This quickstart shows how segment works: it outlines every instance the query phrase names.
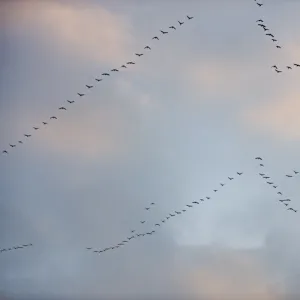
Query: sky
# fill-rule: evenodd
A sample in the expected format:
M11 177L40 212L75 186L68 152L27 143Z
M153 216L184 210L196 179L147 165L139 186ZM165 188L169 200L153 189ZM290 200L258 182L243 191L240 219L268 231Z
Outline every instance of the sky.
M260 8L251 0L155 1L119 0L0 1L0 147L10 152L0 157L0 249L30 243L34 245L25 249L0 253L0 300L27 299L166 299L235 300L239 299L286 300L299 299L300 266L299 213L285 210L276 193L258 174L261 170L255 157L263 157L264 170L292 202L293 209L299 209L299 175L288 179L285 175L300 169L300 105L298 99L300 92L300 67L287 70L286 66L300 63L300 41L297 30L300 26L300 1L264 1ZM200 198L207 199L185 213L170 220L152 235L136 239L125 247L100 254L89 252L85 247L104 248L120 242L134 229L140 232L148 231L168 214ZM282 47L278 50L255 21L262 18ZM96 83L95 78L129 61L137 63ZM270 67L275 64L284 72L278 74ZM156 203L148 212L144 208L152 202ZM66 106L68 111L58 111L59 106ZM162 35L159 30L167 30L170 34ZM179 26L177 20L183 20L185 25ZM142 57L134 56L137 52L144 53ZM156 34L161 40L151 40ZM85 97L78 97L77 93L85 93ZM48 120L52 116L57 116L58 120ZM95 86L88 91L86 84ZM18 145L12 150L9 143ZM173 24L178 30L168 29ZM143 49L148 44L152 51ZM33 135L28 140L24 133ZM43 127L42 120L50 123ZM195 16L188 21L186 15ZM42 127L35 132L33 126ZM66 100L76 100L72 105Z

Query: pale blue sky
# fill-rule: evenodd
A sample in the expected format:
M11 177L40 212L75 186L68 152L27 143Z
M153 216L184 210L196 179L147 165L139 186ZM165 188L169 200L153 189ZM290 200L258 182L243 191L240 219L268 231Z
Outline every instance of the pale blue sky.
M258 168L254 158L259 155L265 158L266 170L287 196L293 200L292 207L299 209L299 176L288 180L284 175L300 168L298 155L300 150L299 86L300 68L289 71L284 66L299 63L300 40L298 36L300 3L296 1L265 1L261 9L252 1L166 1L14 1L0 5L4 17L1 22L0 123L1 149L9 149L10 155L0 157L0 248L33 242L33 248L0 254L0 294L9 299L68 297L97 299L107 297L124 299L130 297L149 298L190 296L199 299L218 299L218 295L234 300L257 296L264 300L291 299L299 292L300 260L300 244L296 237L299 230L299 213L287 212L274 191L257 176ZM182 209L186 204L209 195L213 197L182 216L173 219L153 236L135 241L123 249L98 256L84 251L87 246L103 248L120 241L133 229L148 230L168 213ZM96 84L94 78L133 59L137 64ZM282 46L279 51L255 22L262 17ZM55 114L58 119L35 133L31 128L37 126ZM161 37L159 29L167 30L173 24L178 30ZM25 143L11 150L8 143L15 143L22 138ZM270 67L276 63L284 72L278 75ZM152 211L146 212L143 208L151 202L157 203ZM213 191L221 181L227 185L214 195ZM23 139L24 132L34 134L28 141ZM146 53L142 58L134 57L135 52ZM84 84L92 84L96 87L88 91ZM150 40L155 34L160 36L160 41ZM78 98L77 92L87 93L86 97ZM186 14L194 16L194 20L186 21ZM149 44L153 49L147 52L142 49ZM184 20L185 24L179 28L177 20ZM244 171L243 176L237 178L236 171ZM64 104L68 111L57 111ZM142 219L148 220L144 226L138 222ZM235 176L235 180L229 182L227 176ZM68 106L67 99L77 102Z

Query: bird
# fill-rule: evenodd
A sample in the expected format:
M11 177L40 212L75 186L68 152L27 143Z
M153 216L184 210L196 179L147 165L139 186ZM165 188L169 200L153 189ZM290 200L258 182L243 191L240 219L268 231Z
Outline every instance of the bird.
M261 7L263 4L259 3L256 4Z
M38 130L40 128L36 127L33 127L34 130Z
M277 192L277 194L282 195L282 193L281 192Z
M264 20L260 19L255 22L264 22L262 21Z
M144 224L146 222L144 221L140 221L141 224Z
M120 70L113 68L115 69L110 70L113 72L118 72Z
M86 86L88 89L93 88L93 86L86 85Z
M12 148L15 147L17 146L13 144L9 144L11 148L12 146Z
M42 125L47 125L49 123L45 122L41 122L44 124Z
M68 110L64 107L60 107L59 110Z
M281 46L277 45L276 44L276 48L282 49L281 48Z
M272 182L267 182L267 183L272 185L274 183Z
M156 36L151 39L155 39L159 40L160 39Z
M57 119L57 117L53 116L51 117L49 118L51 119Z
M220 183L221 186L224 186L226 184Z
M127 68L126 65L122 65L121 68Z
M138 54L140 53L135 53L135 55L141 57L139 56L143 56L143 54L142 53Z
M269 29L264 26L262 27L264 30L265 31L269 31Z
M198 204L200 203L196 201L194 201L191 203Z
M80 97L84 96L86 94L77 93Z
M286 175L286 177L289 177L290 178L294 176L290 175Z
M75 102L73 99L73 101L67 100L67 102L71 104Z
M102 73L102 76L110 76L110 74L108 73Z
M182 212L186 212L185 208L184 210L183 208Z
M161 30L159 31L163 34L168 34L168 32L166 31Z
M274 38L273 34L269 33L268 33L265 35L270 36Z
M266 25L262 24L256 24L261 27L266 28Z
M22 141L18 141L18 143L23 144L23 142Z
M279 200L280 202L291 201L290 199L282 199L284 200Z
M287 69L292 69L292 67L288 66L287 65Z
M240 172L242 173L237 172L238 175L242 175L244 173Z
M176 28L177 27L173 26L168 27L171 29L176 30Z
M235 178L228 177L229 180L233 180Z
M180 26L184 24L184 22L182 22L178 21L178 22Z
M278 73L281 73L282 71L276 69L274 70Z
M286 206L288 206L288 204L286 203L282 203Z
M134 64L136 63L129 61L131 62L127 62L127 64Z
M295 212L296 212L298 211L292 208L288 208L287 210L291 210Z
M102 81L102 79L96 78L94 79L98 82Z
M260 173L259 174L260 176L264 176L266 174Z
M153 202L149 205L155 205L155 203Z
M7 150L3 150L2 153L4 154L8 154L8 151Z
M201 198L200 201L205 201L205 200Z
M277 188L279 186L275 186L274 184L273 188Z
M209 200L210 198L211 197L207 197L205 198Z
M190 208L194 206L191 205L185 205Z
M189 17L187 14L187 18L190 20L194 18L195 17Z
M145 46L144 49L148 49L151 50L151 47L147 46Z
M169 214L171 217L175 217L175 215Z
M294 170L294 173L297 174L300 172Z
M29 137L30 137L32 136L28 134L24 134L24 136L28 138Z
M257 157L254 159L258 160L262 160L262 158L261 157Z
M214 192L217 192L219 190L214 190Z
M159 224L155 224L155 226L162 226Z
M294 64L296 67L300 67L300 64L298 64L294 63Z
M278 66L274 65L270 68L274 68L277 69L277 67Z
M85 249L90 250L93 248L89 247Z
M273 42L277 42L277 40L273 38L272 39Z
M147 207L144 209L149 210L151 208L149 207L150 208Z

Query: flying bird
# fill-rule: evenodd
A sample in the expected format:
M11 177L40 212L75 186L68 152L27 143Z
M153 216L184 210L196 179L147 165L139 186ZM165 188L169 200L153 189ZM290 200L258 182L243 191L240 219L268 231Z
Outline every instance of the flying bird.
M89 89L94 87L93 86L87 85L85 86Z
M189 17L187 14L187 18L190 20L194 18L195 17Z
M282 71L276 69L274 70L278 73L281 73Z
M57 119L57 117L53 116L51 117L49 118L51 119Z
M224 186L226 184L220 183L221 186Z
M265 35L270 36L274 38L273 34L269 33L268 33Z
M292 67L288 66L287 65L287 69L292 69Z
M192 207L194 206L190 205L186 205L186 206L191 208Z
M162 226L159 224L155 224L155 226Z
M266 174L260 173L259 174L260 176L264 176Z
M286 175L286 177L289 177L290 178L294 176L290 175Z
M274 65L270 68L274 68L277 69L277 67L278 66Z
M287 210L291 210L295 212L296 212L298 211L292 208L288 208Z
M108 73L102 73L102 76L110 76L110 74Z
M294 173L297 174L300 172L294 170Z
M256 4L261 7L263 4L259 3Z
M205 201L205 200L201 198L200 201Z
M228 177L229 180L233 180L235 178Z
M64 107L60 107L59 110L68 110Z
M281 46L277 45L276 44L276 48L282 49L281 48Z
M73 99L73 101L67 100L67 102L71 104L75 102Z
M149 205L155 205L155 203L153 202Z
M156 36L151 39L155 39L159 40L160 39Z
M293 64L297 67L300 67L300 65L295 63Z
M96 81L98 82L102 81L102 79L95 78Z
M122 65L121 68L127 68L126 65Z
M244 173L240 172L242 173L237 172L238 175L242 175Z
M13 144L9 144L11 148L12 146L12 148L15 147L17 146Z
M144 48L144 49L148 49L151 50L151 47L147 46L145 47Z
M32 136L28 134L24 134L24 136L28 138L29 137L30 137Z
M176 30L176 28L177 27L173 26L168 27L171 29Z
M115 69L110 70L113 72L118 72L120 70L113 68Z
M257 157L254 159L258 160L262 160L262 158L261 157Z
M277 194L282 195L282 193L281 192L277 192Z
M135 53L135 55L141 57L139 56L143 56L143 54L142 53L138 54L140 53Z
M80 97L84 96L86 94L77 93Z
M217 192L219 190L214 190L214 192Z
M191 203L198 204L200 203L196 201L194 201Z
M271 182L266 182L269 184L274 184Z
M180 26L184 24L184 22L182 22L178 21L178 22Z
M18 143L23 144L23 142L22 141L18 141Z
M34 130L38 130L40 128L36 127L33 127Z
M262 21L264 20L260 19L255 22L264 22Z
M277 188L279 186L275 186L274 184L273 188Z
M127 62L127 64L131 64L132 65L136 63L129 61L131 62Z
M8 154L8 151L7 150L3 150L2 153L4 154Z
M211 197L207 197L205 198L209 200L210 198Z
M277 42L277 40L273 38L272 39L273 42Z
M147 207L144 209L149 210L151 208L149 207L150 208Z
M144 224L146 222L144 221L140 221L141 224Z
M169 214L171 217L175 217L175 215Z
M168 32L166 31L161 30L159 31L163 34L168 34Z

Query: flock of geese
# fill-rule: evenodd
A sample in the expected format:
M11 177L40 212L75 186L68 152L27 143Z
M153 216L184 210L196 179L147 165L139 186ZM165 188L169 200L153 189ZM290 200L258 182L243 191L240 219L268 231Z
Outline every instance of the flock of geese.
M275 43L277 49L281 49L283 47L278 44L278 40L275 38L274 34L271 33L269 27L268 29L263 19L260 19L256 21L257 25L263 29L265 33L266 36L270 37L273 43ZM296 63L293 63L293 66L287 66L286 67L287 70L292 70L293 67L297 67L300 67L300 64ZM271 68L275 70L278 73L282 73L283 71L278 68L277 65L273 65ZM254 0L259 7L261 7L264 5L261 3L257 2L257 0Z
M282 191L278 190L280 189L277 190L278 186L274 182L268 174L267 175L265 170L262 174L260 171L259 176L263 179L265 179L266 183L270 186L277 191L277 195L281 198L284 196ZM285 199L279 199L279 201L287 207L291 201L291 199L287 198ZM259 161L260 161L259 166L261 168L265 169L265 166L261 157L256 157L255 159ZM294 175L287 174L286 177L291 178L298 174L299 174L299 172L294 170ZM286 209L289 211L297 212L298 211L291 207L290 207Z
M124 247L132 241L136 239L153 235L160 228L175 217L177 217L188 212L188 210L195 208L203 202L211 200L211 194L199 199L199 200L186 204L184 208L170 212L162 219L158 222L154 224L152 229L148 231L139 232L135 229L130 231L130 235L111 246L100 249L91 247L87 247L86 250L99 254L109 251ZM120 70L127 69L130 65L135 65L135 61L129 61L117 68L113 68L108 72L101 73L102 77L98 77L94 78L96 83L103 81L104 77L111 76L111 72L119 72ZM267 184L277 191L277 195L281 198L283 197L283 192L276 189L279 187L271 180L270 176L264 171L259 173L259 176L266 181ZM277 40L267 27L262 19L257 20L258 26L266 32L266 36L270 36L272 38L272 42L277 43ZM0 253L21 249L34 245L32 244L27 244L24 245L1 249ZM298 212L294 208L288 207L292 199L287 198L285 199L279 199L279 202L286 206L289 211ZM259 167L264 169L263 159L260 157L255 157L256 160L260 161ZM220 188L211 192L216 193L226 185L226 183L219 183ZM23 140L19 140L18 143L8 145L12 148L14 148L19 144L23 144ZM153 201L148 207L144 207L146 211L150 211L155 204ZM66 111L67 109L65 105L58 107L58 111ZM86 84L85 87L89 90L94 88L94 84ZM86 96L86 92L78 92L76 96L81 97ZM286 174L286 177L290 178L300 173L295 170L293 175ZM278 73L283 72L275 65L271 67ZM50 121L59 119L55 114L49 118ZM144 51L149 51L152 49L149 45L145 45ZM67 100L67 104L71 105L77 101L74 100ZM165 35L169 33L169 31L160 30L161 35ZM142 57L145 53L135 53L135 57ZM182 21L178 21L178 26L182 26L186 22ZM49 121L42 121L42 126L47 126ZM27 139L31 137L33 133L23 135ZM174 31L178 29L173 25L168 28ZM154 36L151 40L159 40L160 36ZM141 220L139 224L147 224L147 220ZM42 127L34 126L33 130L37 131ZM1 152L6 155L10 152L6 149ZM260 8L263 4L254 0ZM237 176L241 176L244 172L236 172ZM229 182L235 179L234 177L228 177ZM186 16L187 20L193 19L194 17ZM280 45L276 44L276 48L281 49ZM300 67L300 64L294 64L295 67ZM287 69L292 69L292 66L287 66Z
M186 204L182 209L169 212L164 218L157 222L153 225L152 229L143 232L139 232L135 229L130 231L130 236L128 236L113 245L100 249L95 248L91 247L86 247L86 250L99 254L103 253L107 251L111 251L116 249L121 248L127 245L132 241L136 239L141 239L139 238L150 236L157 232L157 230L163 226L168 222L172 220L172 218L179 217L179 216L188 212L188 210L196 208L201 203L213 199L213 195L207 195L204 197ZM226 186L226 182L219 183L219 188L213 189L211 193L216 193ZM154 204L156 203L152 202L149 207L145 207L145 210L149 211ZM234 177L228 177L227 182L230 182L236 178ZM140 223L143 224L147 224L147 220L141 220ZM237 177L243 175L243 172L237 172Z
M100 75L103 77L97 77L93 79L98 83L102 81L103 81L104 77L108 77L111 76L111 73L115 73L128 68L128 67L136 64L137 63L133 61L129 61L122 65L118 68L114 68L109 71L111 72L105 72ZM52 120L58 120L58 116L54 115L49 118L49 121L44 121L41 123L43 127L44 126L48 125L48 122ZM16 146L24 143L23 139L18 141L19 142L12 144L8 145L12 148L18 147ZM67 111L67 106L63 105L57 109L60 111ZM95 85L91 84L86 84L85 87L89 90L93 89ZM87 96L85 92L78 92L76 96L81 97ZM66 100L66 101L68 105L72 105L76 101L74 100ZM175 25L171 25L173 26L169 26L169 30L176 31L177 29ZM164 35L169 34L169 31L160 30L161 35ZM32 134L32 133L29 134L27 133L24 134L25 139L31 138ZM150 51L152 48L148 45L147 44L144 48L145 51ZM9 153L8 149L4 149L2 152L3 155L8 155ZM181 27L186 22L182 21L176 21L178 22L178 26ZM137 57L141 57L146 53L135 53L136 58ZM35 131L40 130L41 126L34 126L33 129ZM160 36L155 36L151 39L154 40L160 40ZM186 15L187 20L191 20L195 17L190 16Z

